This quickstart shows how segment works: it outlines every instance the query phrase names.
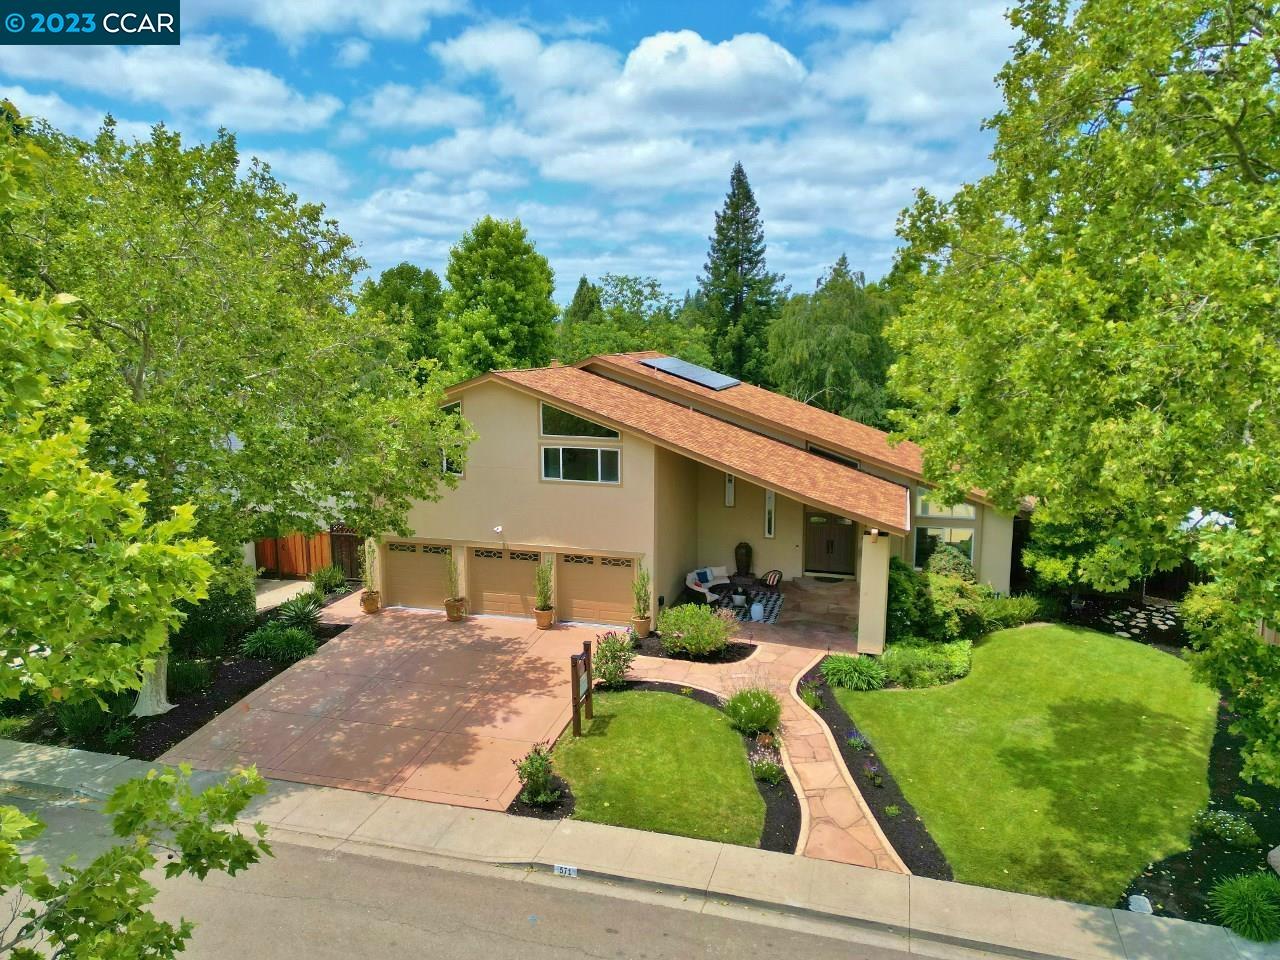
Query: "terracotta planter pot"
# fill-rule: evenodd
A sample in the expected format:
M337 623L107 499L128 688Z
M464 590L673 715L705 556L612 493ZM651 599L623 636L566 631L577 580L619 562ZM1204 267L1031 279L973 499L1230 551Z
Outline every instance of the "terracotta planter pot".
M632 628L638 638L645 638L649 636L651 632L651 617L632 617L631 622Z
M361 598L361 606L363 611L367 614L373 614L378 612L380 608L380 591L365 590Z
M545 610L539 609L535 609L535 618L537 627L544 630L549 628L555 623L555 612L553 607Z
M445 608L447 620L451 622L458 622L464 619L465 613L465 598L455 598L445 600Z

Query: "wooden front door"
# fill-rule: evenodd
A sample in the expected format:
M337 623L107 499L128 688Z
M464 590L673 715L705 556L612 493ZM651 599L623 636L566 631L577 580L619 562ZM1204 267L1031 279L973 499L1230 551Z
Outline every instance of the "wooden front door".
M807 512L805 516L805 569L810 572L849 575L855 574L855 539L856 525L848 518L823 513Z

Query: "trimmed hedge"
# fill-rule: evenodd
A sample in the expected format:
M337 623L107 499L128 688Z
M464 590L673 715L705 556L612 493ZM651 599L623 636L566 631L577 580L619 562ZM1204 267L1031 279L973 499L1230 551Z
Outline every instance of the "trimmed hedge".
M902 687L913 688L932 686L962 678L969 673L972 661L972 641L963 639L950 642L924 645L897 645L887 648L880 660L890 680Z

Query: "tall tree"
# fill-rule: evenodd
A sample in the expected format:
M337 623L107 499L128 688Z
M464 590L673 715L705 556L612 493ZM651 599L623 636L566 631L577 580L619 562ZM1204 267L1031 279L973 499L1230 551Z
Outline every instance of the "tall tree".
M887 430L889 397L886 385L888 370L893 354L884 335L884 325L891 312L889 298L875 287L868 287L862 274L851 272L843 254L813 292L789 297L780 316L768 328L771 379L778 390L800 400L864 423Z
M595 320L602 309L600 288L590 282L584 274L580 278L573 298L561 317L561 331L571 330L575 325Z
M487 216L474 225L452 249L446 275L450 286L439 326L439 350L442 361L455 379L463 379L494 369L545 365L550 360L557 309L552 299L554 276L549 263L536 249L519 220L502 221Z
M444 295L440 279L434 271L407 262L403 262L382 272L377 279L367 279L361 287L357 302L361 309L382 312L387 318L408 328L409 358L414 361L434 358L437 352L436 331L443 305Z
M36 204L0 219L0 265L25 293L70 293L79 298L75 320L86 341L71 374L86 385L69 410L95 424L87 450L93 467L148 484L150 518L165 519L177 504L196 503L198 529L228 553L254 537L321 528L339 520L369 531L403 528L412 500L434 497L442 477L440 448L463 444L460 425L438 413L442 381L415 382L402 331L376 314L349 310L352 278L361 266L350 241L317 205L302 204L257 163L242 169L234 138L224 133L210 144L185 147L178 136L157 125L148 140L125 144L108 124L92 144L45 131L36 138L51 158L42 169Z
M1185 547L1189 514L1215 517L1197 532L1195 560L1213 578L1186 603L1200 650L1193 663L1209 681L1228 688L1247 745L1245 773L1280 784L1280 648L1261 641L1258 624L1280 620L1280 337L1276 265L1280 247L1280 10L1273 4L1234 0L1160 2L1024 0L1009 15L1021 34L1000 77L1005 105L995 118L994 172L944 202L923 192L902 223L902 270L913 299L891 325L891 339L902 353L891 382L912 406L902 426L926 447L926 472L953 498L978 485L1007 508L1029 494L1046 523L1101 523L1078 567L1091 582L1114 588L1146 573L1155 552L1175 561Z
M704 312L711 336L711 348L716 368L729 375L765 386L770 384L766 328L778 312L781 296L779 289L780 277L767 271L764 231L759 209L741 163L735 163L730 179L730 187L722 210L715 215L715 226L703 274L698 280Z
M561 359L572 362L594 354L653 350L667 353L698 364L709 365L712 361L705 328L696 324L690 325L676 321L677 305L654 278L606 274L594 290L594 308L575 322L561 322L556 350Z

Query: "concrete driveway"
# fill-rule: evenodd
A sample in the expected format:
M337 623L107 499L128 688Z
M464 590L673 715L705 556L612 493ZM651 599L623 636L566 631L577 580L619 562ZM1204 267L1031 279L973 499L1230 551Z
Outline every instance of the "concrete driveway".
M565 627L540 632L530 620L475 616L459 624L447 623L442 614L393 608L362 619L308 658L267 683L165 754L161 761L219 770L252 763L267 777L488 809L504 810L519 790L513 763L539 741L555 739L570 718L568 657L597 634L594 629Z

